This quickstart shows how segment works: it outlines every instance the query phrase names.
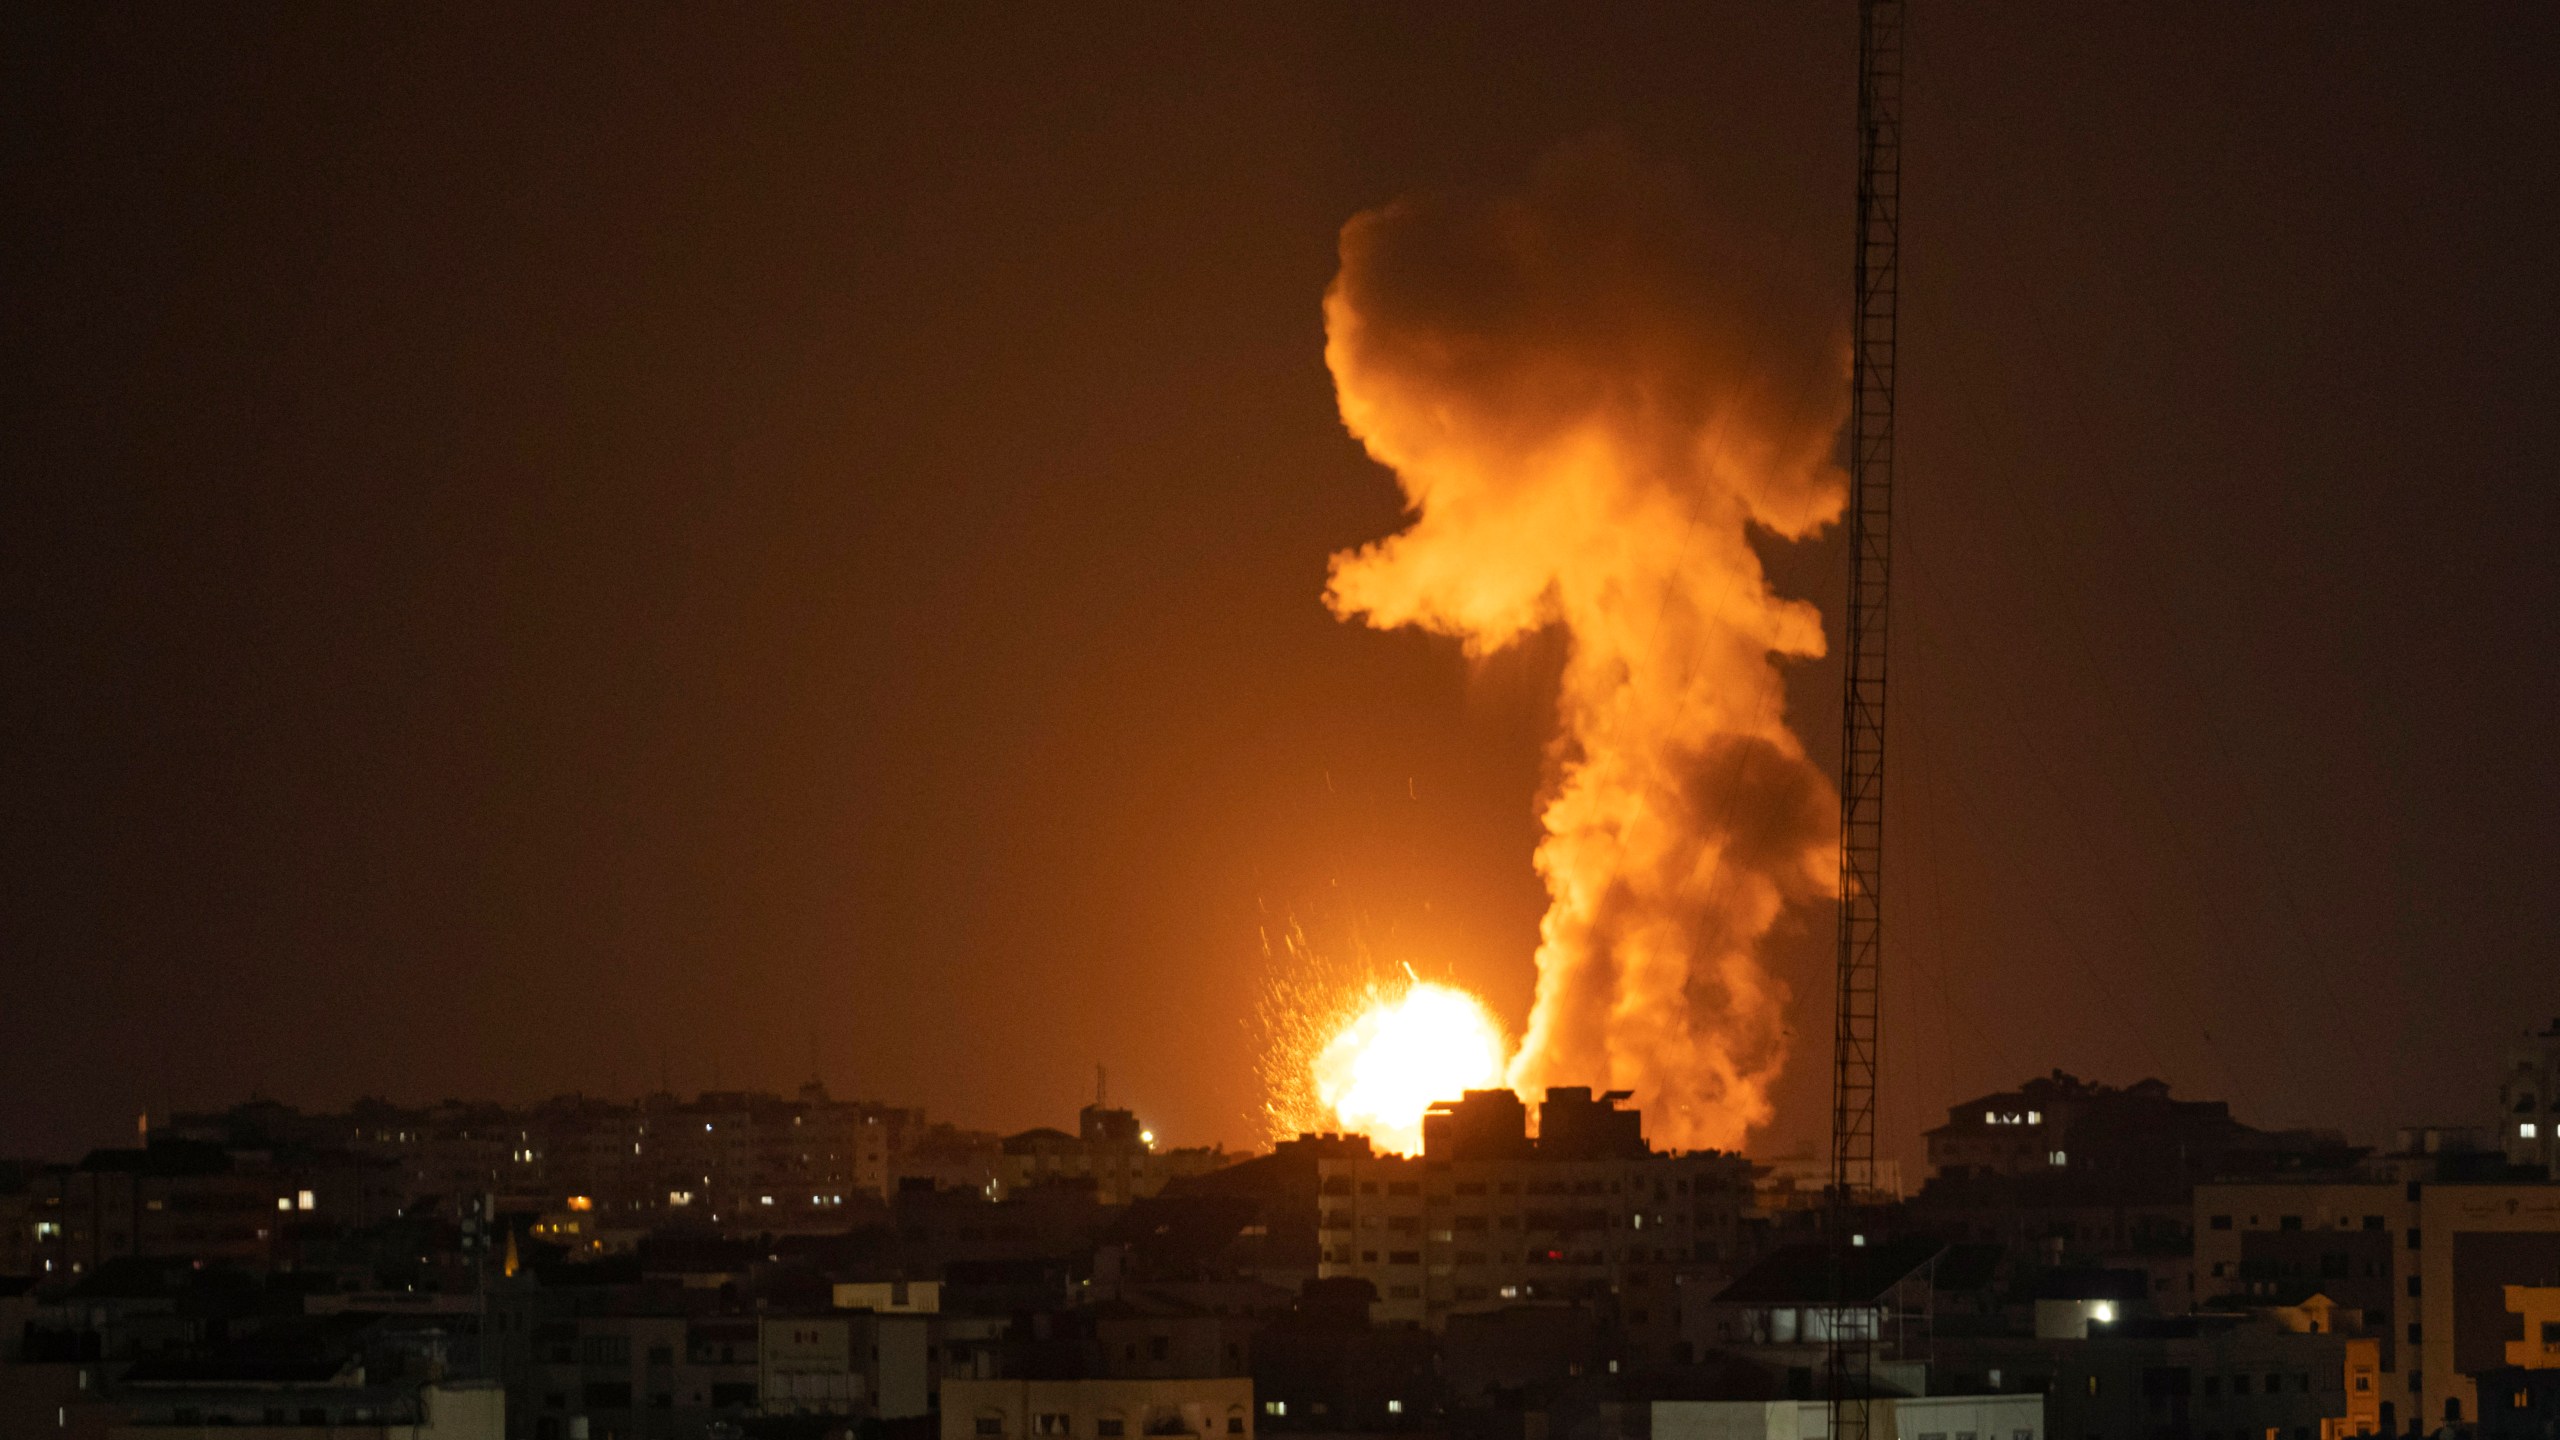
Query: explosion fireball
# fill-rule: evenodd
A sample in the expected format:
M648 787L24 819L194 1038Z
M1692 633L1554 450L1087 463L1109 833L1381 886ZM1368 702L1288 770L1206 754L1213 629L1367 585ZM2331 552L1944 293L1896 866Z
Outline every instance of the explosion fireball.
M1419 1154L1423 1114L1436 1101L1455 1099L1465 1090L1497 1087L1504 1081L1507 1048L1501 1027L1477 997L1449 985L1414 980L1399 994L1372 994L1372 1002L1335 1035L1313 1062L1316 1095L1346 1131L1365 1132L1379 1149Z
M1269 970L1256 1016L1265 1094L1262 1123L1275 1144L1302 1133L1328 1131L1367 1134L1377 1149L1418 1153L1423 1114L1432 1103L1503 1084L1510 1050L1508 1032L1479 999L1456 984L1420 978L1410 965L1390 966L1379 960L1355 932L1318 947L1295 922L1263 937Z

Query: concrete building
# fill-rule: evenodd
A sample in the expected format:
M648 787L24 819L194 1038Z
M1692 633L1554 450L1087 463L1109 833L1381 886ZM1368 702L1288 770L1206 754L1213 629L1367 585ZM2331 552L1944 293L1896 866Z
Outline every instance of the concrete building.
M924 1135L922 1111L864 1101L838 1101L813 1081L789 1097L757 1092L709 1092L688 1101L665 1093L629 1103L571 1094L529 1106L452 1102L417 1109L364 1100L341 1114L310 1115L264 1100L220 1112L176 1116L171 1135L235 1151L333 1146L389 1165L402 1203L439 1198L450 1216L474 1196L499 1196L502 1211L534 1214L580 1207L609 1229L617 1217L723 1216L765 1229L844 1228L846 1214L889 1195L900 1145Z
M942 1281L937 1280L836 1281L831 1288L832 1303L836 1309L869 1311L883 1314L937 1315L941 1308Z
M2052 1434L2078 1440L2331 1440L2340 1435L2374 1434L2380 1429L2372 1338L2296 1329L2274 1315L2197 1315L2092 1327L2086 1338L1946 1337L1936 1340L1931 1388L2029 1394L2040 1398Z
M387 1218L398 1211L400 1194L388 1167L343 1152L241 1151L206 1142L163 1137L138 1148L94 1151L74 1165L48 1167L31 1176L18 1208L29 1238L29 1272L58 1280L94 1273L102 1265L127 1257L181 1257L259 1267L267 1266L293 1231L311 1222L357 1227Z
M2534 1370L2510 1368L2484 1372L2478 1377L2481 1406L2478 1434L2481 1440L2553 1440L2560 1435L2560 1369Z
M2560 1018L2555 1018L2546 1029L2523 1036L2512 1049L2500 1086L2498 1128L2501 1148L2511 1166L2538 1168L2545 1177L2560 1178Z
M1253 1383L1248 1377L1193 1379L945 1379L941 1388L941 1440L1121 1440L1125 1437L1253 1437L1255 1424Z
M1073 1135L1045 1126L1006 1137L1001 1143L992 1193L995 1198L1006 1198L1043 1185L1065 1182L1091 1185L1098 1203L1117 1207L1160 1193L1170 1181L1224 1169L1233 1159L1217 1148L1158 1150L1154 1136L1131 1111L1089 1104L1079 1112L1079 1131Z
M2546 1182L2370 1180L2217 1184L2196 1190L2199 1291L2243 1303L2288 1303L2315 1293L2362 1313L2375 1338L2384 1431L2477 1420L2476 1374L2510 1363L2506 1349L2526 1320L2513 1306L2538 1306L2536 1291L2560 1286L2560 1184Z
M1619 1108L1621 1092L1595 1098L1587 1089L1553 1088L1540 1108L1540 1134L1528 1135L1526 1107L1508 1091L1473 1091L1426 1117L1423 1156L1349 1155L1319 1160L1319 1276L1367 1280L1376 1290L1375 1321L1441 1330L1450 1316L1530 1302L1568 1302L1605 1307L1625 1332L1669 1355L1678 1342L1677 1278L1685 1271L1725 1272L1739 1252L1742 1217L1752 1198L1752 1167L1741 1156L1718 1152L1654 1153L1641 1138L1639 1113Z
M2119 1088L2056 1072L2016 1088L1959 1103L1927 1137L1931 1175L1914 1203L1914 1221L1955 1243L1997 1245L2013 1275L2045 1269L2104 1269L2142 1273L2150 1302L2165 1314L2183 1311L2201 1291L2193 1270L2194 1186L2206 1180L2347 1172L2366 1154L2329 1131L2262 1132L2235 1120L2223 1102L2179 1100L2157 1079Z
M173 1363L137 1366L116 1384L112 1397L95 1406L108 1440L156 1440L218 1432L235 1440L297 1440L321 1433L338 1440L506 1440L504 1393L493 1382L452 1380L415 1385L367 1385L360 1365L319 1362L311 1365L271 1364L256 1366ZM58 1417L62 1430L72 1428L68 1410Z
M758 1411L766 1415L833 1415L885 1420L912 1419L928 1412L927 1358L929 1321L923 1316L857 1312L837 1315L761 1317L758 1338Z
M2035 1394L1989 1394L1983 1395L1883 1398L1871 1401L1870 1434L1900 1440L2045 1440L2045 1398ZM1769 1401L1656 1400L1650 1404L1650 1440L1825 1440L1830 1431L1827 1401L1785 1399Z

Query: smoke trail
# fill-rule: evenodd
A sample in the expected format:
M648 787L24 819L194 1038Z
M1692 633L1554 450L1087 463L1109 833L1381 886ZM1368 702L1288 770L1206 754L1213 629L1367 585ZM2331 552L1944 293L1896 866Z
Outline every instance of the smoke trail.
M1820 282L1730 227L1673 177L1601 144L1558 152L1516 197L1413 197L1355 217L1341 232L1339 274L1326 295L1327 355L1345 425L1398 479L1413 519L1400 534L1333 557L1327 601L1339 616L1457 636L1470 655L1486 655L1551 624L1570 636L1537 865L1548 889L1533 1012L1510 1074L1515 1087L1590 1083L1635 1090L1658 1144L1734 1147L1770 1114L1766 1090L1784 1062L1785 984L1763 965L1758 949L1786 905L1830 894L1836 882L1836 793L1786 724L1780 658L1818 656L1825 645L1817 611L1771 593L1749 532L1801 539L1836 517L1845 497L1833 443L1846 409L1846 344Z

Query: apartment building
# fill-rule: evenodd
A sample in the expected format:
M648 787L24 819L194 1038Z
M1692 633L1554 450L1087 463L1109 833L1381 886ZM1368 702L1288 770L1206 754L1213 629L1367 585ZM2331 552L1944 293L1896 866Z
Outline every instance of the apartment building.
M2498 1130L2501 1148L2511 1166L2536 1167L2547 1177L2560 1178L2560 1018L2555 1018L2546 1029L2526 1034L2511 1049L2500 1084Z
M1354 1155L1319 1160L1319 1275L1367 1279L1377 1291L1373 1320L1440 1330L1452 1314L1491 1310L1528 1300L1606 1304L1631 1336L1657 1331L1667 1347L1675 1343L1679 1325L1675 1283L1683 1270L1719 1270L1734 1261L1752 1192L1750 1163L1725 1152L1656 1153L1642 1140L1639 1113L1621 1108L1623 1091L1595 1097L1584 1088L1550 1088L1539 1110L1539 1133L1531 1138L1526 1106L1509 1091L1472 1091L1427 1117L1422 1156Z
M2478 1421L2477 1374L2509 1363L2508 1345L2540 1306L2560 1302L2560 1184L2538 1181L2377 1178L2210 1184L2196 1190L2196 1261L2200 1304L2290 1304L2315 1294L2363 1315L2365 1328L2379 1341L2378 1370L2384 1431Z
M1255 1427L1253 1382L1245 1377L1184 1379L946 1379L941 1386L941 1440L1121 1440L1125 1437L1236 1437L1251 1440Z

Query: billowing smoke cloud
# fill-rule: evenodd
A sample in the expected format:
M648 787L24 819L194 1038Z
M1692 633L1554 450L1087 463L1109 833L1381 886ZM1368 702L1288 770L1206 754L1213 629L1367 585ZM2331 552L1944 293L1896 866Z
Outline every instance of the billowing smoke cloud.
M1582 1083L1635 1090L1657 1144L1733 1147L1769 1114L1767 1091L1785 1059L1785 985L1762 963L1761 945L1787 905L1832 894L1836 883L1836 793L1786 724L1780 657L1817 657L1825 647L1818 612L1770 592L1750 530L1799 539L1837 517L1846 491L1833 448L1847 405L1842 317L1809 267L1748 239L1675 178L1605 144L1559 152L1518 196L1409 198L1356 217L1341 232L1341 269L1326 298L1329 362L1346 426L1400 480L1413 520L1402 533L1332 558L1328 604L1379 629L1418 625L1486 655L1553 624L1570 638L1538 867L1549 891L1534 1009L1509 1077L1516 1088Z

